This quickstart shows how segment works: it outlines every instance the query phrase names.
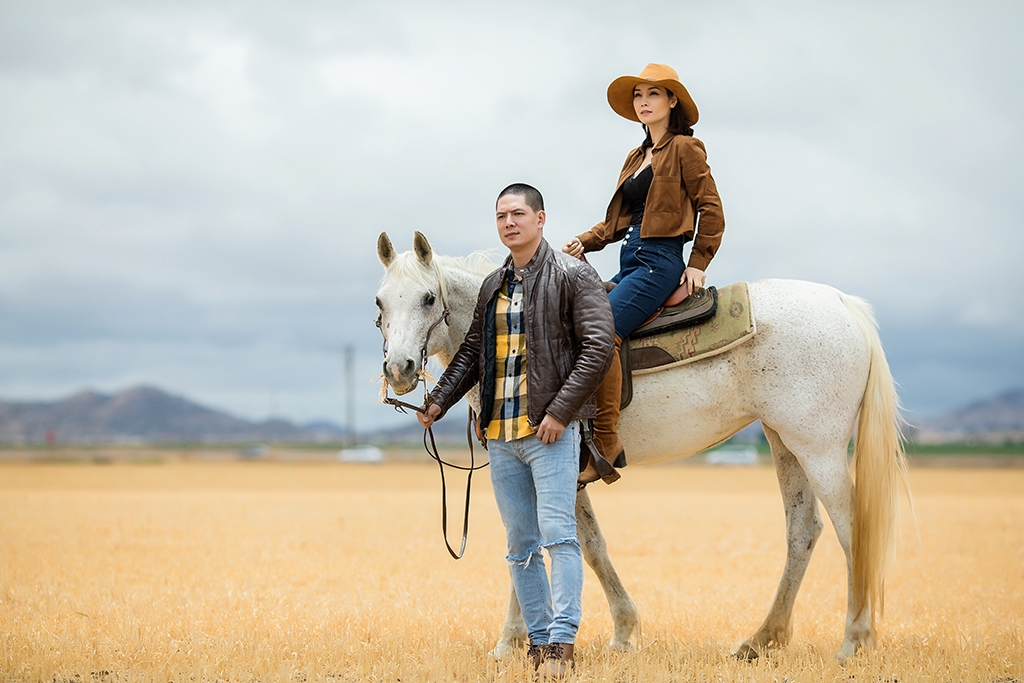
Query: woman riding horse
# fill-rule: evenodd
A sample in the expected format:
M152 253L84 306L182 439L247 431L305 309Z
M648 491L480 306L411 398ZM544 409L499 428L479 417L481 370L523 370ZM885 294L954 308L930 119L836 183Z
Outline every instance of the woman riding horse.
M609 294L615 319L616 355L611 369L597 392L597 417L594 422L594 442L601 455L610 462L625 463L624 447L617 434L622 378L618 355L623 340L655 312L679 286L684 286L687 295L704 285L706 269L718 249L724 230L724 214L702 141L693 137L692 127L698 120L698 109L671 66L649 63L638 77L624 76L612 81L606 95L613 110L624 118L641 123L647 136L640 147L628 153L604 221L584 233L567 241L562 250L575 257L604 248L607 244L622 239L619 272L610 280L617 285ZM580 478L581 484L598 479L598 474L592 462ZM694 241L688 265L683 262L683 244Z

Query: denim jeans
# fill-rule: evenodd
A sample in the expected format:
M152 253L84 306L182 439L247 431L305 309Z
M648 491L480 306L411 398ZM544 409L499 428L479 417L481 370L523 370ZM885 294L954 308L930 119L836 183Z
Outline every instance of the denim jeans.
M531 644L574 643L582 612L581 599L583 576L581 549L577 537L575 510L580 438L579 425L575 421L567 427L559 440L546 445L532 435L511 441L489 440L487 444L494 494L506 532L510 572L530 639ZM551 577L549 585L542 548L547 549L551 563Z
M629 226L620 251L620 271L610 280L617 285L609 295L615 322L615 332L621 339L625 339L660 307L678 286L684 269L683 254L684 237L656 238L639 238L640 226Z

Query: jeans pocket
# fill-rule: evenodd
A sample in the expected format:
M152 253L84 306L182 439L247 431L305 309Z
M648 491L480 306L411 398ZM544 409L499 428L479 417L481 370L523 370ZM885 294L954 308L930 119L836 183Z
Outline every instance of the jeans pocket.
M636 260L641 264L647 269L649 273L654 273L654 267L649 264L642 256L639 249L636 254Z

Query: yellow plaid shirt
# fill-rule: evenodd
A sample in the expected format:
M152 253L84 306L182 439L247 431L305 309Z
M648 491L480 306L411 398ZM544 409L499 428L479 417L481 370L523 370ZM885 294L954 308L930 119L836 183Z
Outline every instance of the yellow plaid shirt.
M535 429L528 423L527 396L527 356L524 313L523 308L523 284L516 280L510 268L497 295L495 314L496 331L495 374L495 397L493 410L486 434L487 439L509 441L533 434Z

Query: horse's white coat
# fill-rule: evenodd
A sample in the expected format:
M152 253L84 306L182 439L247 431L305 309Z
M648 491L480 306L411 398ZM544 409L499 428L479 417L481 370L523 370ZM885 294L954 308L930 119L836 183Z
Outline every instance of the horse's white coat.
M840 659L874 642L873 614L885 569L885 552L853 554L855 490L847 461L847 446L861 409L881 417L871 428L885 438L861 440L884 444L893 452L866 459L857 467L885 468L885 482L896 481L903 470L894 388L867 303L826 286L807 282L768 280L749 283L750 301L759 330L753 339L727 352L657 373L634 377L633 402L622 414L619 428L630 466L663 462L692 455L722 441L759 418L771 447L783 497L787 528L787 559L774 600L762 625L740 647L736 655L751 658L767 647L784 645L790 639L794 601L823 525L817 502L821 501L835 528L848 562L848 612ZM398 393L410 392L418 378L420 350L428 328L440 314L440 303L424 304L438 290L434 266L438 265L448 283L451 326L440 325L431 336L429 351L447 365L468 329L485 268L432 255L424 237L417 233L414 252L396 255L383 234L377 251L387 269L378 294L388 351L384 367L387 380ZM586 491L582 492L577 503L578 530L585 557L605 587L615 625L612 646L625 647L638 620L636 609L612 566ZM867 508L860 523L862 538L881 534L883 550L890 547L896 520L896 496L886 488ZM514 595L495 653L502 656L523 639L525 632ZM866 394L870 370L874 384ZM875 393L886 400L876 406Z

